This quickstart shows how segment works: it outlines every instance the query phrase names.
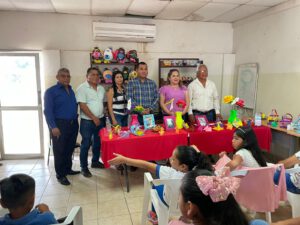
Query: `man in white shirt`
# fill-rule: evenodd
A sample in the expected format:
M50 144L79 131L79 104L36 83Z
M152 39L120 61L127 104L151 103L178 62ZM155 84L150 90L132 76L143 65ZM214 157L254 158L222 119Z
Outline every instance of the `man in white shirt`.
M80 107L80 115L81 119L80 124L80 133L82 137L80 152L80 160L81 172L83 176L88 177L92 176L88 168L88 151L92 143L92 152L93 154L91 166L93 168L104 168L104 165L99 161L100 155L100 148L101 144L99 135L98 134L100 130L105 126L104 107L103 103L104 101L105 91L103 87L99 83L99 72L97 68L92 68L92 67L87 70L86 81L79 86L77 90L76 97L78 103Z
M197 77L194 81L189 84L188 89L190 100L190 105L188 115L189 113L189 120L193 123L195 123L195 115L205 115L210 122L214 122L217 118L221 119L220 108L219 98L217 90L215 84L211 81L207 79L208 75L208 71L206 65L202 64L198 67L197 73Z

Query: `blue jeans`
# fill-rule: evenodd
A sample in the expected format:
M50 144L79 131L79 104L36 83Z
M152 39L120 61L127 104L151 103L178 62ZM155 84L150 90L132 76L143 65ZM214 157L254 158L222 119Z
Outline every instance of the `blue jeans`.
M122 127L127 127L128 125L128 115L124 115L114 114L116 120L118 124Z
M295 187L290 178L291 175L287 173L285 174L286 178L286 183L287 191L291 192L295 194L300 194L300 189L299 189L296 187ZM277 169L274 175L274 183L277 184L278 184L280 176L280 171L278 170Z
M82 137L82 139L80 151L80 165L82 169L87 169L88 165L88 152L91 145L92 145L92 152L93 154L92 159L92 163L95 162L99 162L100 154L100 150L101 144L99 135L98 135L100 130L105 126L105 117L104 117L100 119L100 125L96 126L92 120L81 119L80 126L80 133Z
M265 221L260 219L255 219L251 221L250 221L249 225L267 225L269 224Z

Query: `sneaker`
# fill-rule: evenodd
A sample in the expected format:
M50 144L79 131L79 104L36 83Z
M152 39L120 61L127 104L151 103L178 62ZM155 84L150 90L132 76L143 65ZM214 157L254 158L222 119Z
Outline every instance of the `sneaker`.
M149 211L147 215L148 221L150 221L152 224L157 225L158 223L158 221L156 213L153 211Z
M91 164L91 168L101 168L101 169L105 168L103 163L99 162L92 162Z
M81 173L84 177L89 177L87 178L91 177L92 177L92 176L91 172L87 169L83 169L82 168Z

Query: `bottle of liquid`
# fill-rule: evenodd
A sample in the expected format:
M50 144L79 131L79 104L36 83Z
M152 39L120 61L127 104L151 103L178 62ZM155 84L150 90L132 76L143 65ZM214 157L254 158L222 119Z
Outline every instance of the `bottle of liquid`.
M111 124L109 118L110 117L106 117L106 132L109 137L112 135L112 129Z
M261 114L260 113L256 113L255 115L255 119L254 123L255 121L255 126L261 126L262 125Z

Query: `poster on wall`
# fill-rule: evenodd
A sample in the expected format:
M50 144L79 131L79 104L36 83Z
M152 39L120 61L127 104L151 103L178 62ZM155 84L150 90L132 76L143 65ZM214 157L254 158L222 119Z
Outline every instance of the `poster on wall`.
M256 63L247 63L249 64L245 64L239 65L238 69L237 84L237 96L245 101L245 108L251 109L255 109L256 101L257 88L258 74L258 64Z

